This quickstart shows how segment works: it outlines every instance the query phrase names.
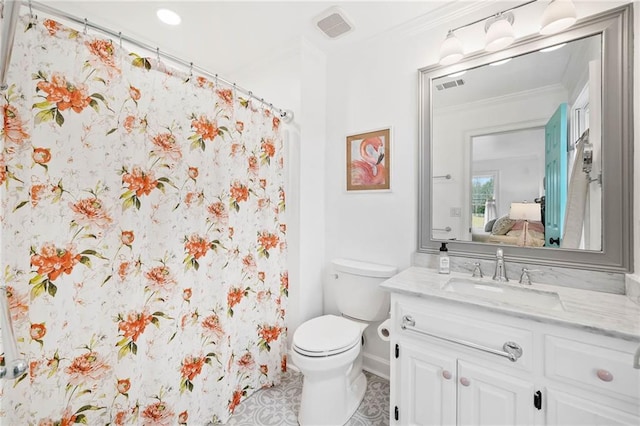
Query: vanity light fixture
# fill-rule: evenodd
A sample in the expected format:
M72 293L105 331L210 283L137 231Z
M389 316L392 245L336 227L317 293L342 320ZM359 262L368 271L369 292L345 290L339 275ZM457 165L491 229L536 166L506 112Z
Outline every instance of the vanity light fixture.
M488 19L485 25L486 39L485 50L491 52L497 51L503 49L512 44L515 39L513 25L514 18L512 13L501 13L493 17Z
M171 10L162 8L164 9L158 9L156 13L159 20L168 25L175 26L181 24L181 17L175 12Z
M456 37L453 31L449 31L444 41L441 46L440 53L440 59L439 63L442 65L449 65L457 62L462 59L464 55L462 42Z
M547 35L556 33L572 26L577 21L577 15L575 6L571 0L552 0L545 10L543 14L541 23L540 34Z
M515 18L511 11L535 2L539 0L530 0L516 6L506 9L495 14L449 30L446 37L441 46L439 65L450 65L459 61L464 57L464 50L462 41L456 37L454 33L461 29L483 22L485 26L486 38L485 50L492 52L501 50L512 44L515 39L515 34L513 26ZM577 18L575 6L571 0L551 0L542 15L540 34L545 35L552 34L563 30L574 24Z

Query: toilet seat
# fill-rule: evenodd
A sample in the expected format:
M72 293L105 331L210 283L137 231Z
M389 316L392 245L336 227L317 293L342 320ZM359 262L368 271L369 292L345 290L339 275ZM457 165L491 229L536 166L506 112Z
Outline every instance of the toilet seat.
M341 317L333 315L325 315L320 317L314 318L300 325L294 334L293 341L293 349L300 354L309 357L325 357L342 353L349 350L355 346L360 344L362 331L362 327L357 323L351 320Z

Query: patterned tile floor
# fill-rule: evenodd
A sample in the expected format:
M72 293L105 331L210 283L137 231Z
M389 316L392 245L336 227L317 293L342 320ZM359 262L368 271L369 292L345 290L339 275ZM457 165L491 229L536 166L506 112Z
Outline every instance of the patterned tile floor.
M302 383L302 375L290 369L283 376L281 384L275 387L257 392L239 405L227 425L240 426L272 426L298 425L297 419ZM347 424L347 426L387 426L389 422L389 381L365 371L367 379L367 388L364 399L357 411Z

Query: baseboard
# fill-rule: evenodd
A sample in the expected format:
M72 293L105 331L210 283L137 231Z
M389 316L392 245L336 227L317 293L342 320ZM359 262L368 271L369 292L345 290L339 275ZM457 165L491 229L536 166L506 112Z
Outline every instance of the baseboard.
M369 372L385 379L389 381L390 371L390 363L388 359L382 358L371 354L363 353L363 369Z

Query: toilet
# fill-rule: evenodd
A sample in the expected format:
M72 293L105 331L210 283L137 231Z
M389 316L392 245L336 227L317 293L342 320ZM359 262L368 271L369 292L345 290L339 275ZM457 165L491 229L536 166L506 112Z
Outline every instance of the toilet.
M362 370L362 359L363 333L370 323L386 319L389 314L389 294L378 287L381 282L397 273L396 267L369 263L346 259L337 259L332 261L333 274L330 279L335 280L336 288L336 302L341 315L325 315L308 320L299 326L294 333L291 357L293 362L303 374L303 384L298 419L300 426L315 425L344 425L352 416L362 401L366 388L366 379Z

